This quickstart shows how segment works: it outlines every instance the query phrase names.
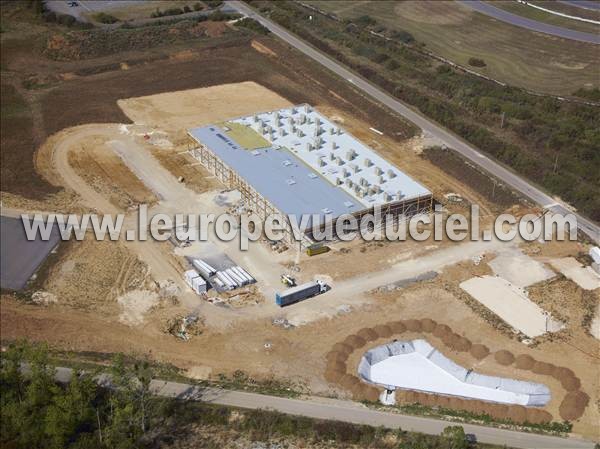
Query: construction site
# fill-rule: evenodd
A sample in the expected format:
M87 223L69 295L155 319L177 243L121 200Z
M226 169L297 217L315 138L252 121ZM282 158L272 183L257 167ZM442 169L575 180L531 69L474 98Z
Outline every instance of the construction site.
M417 403L443 414L459 410L517 428L569 421L574 435L599 439L600 280L590 241L404 241L361 241L317 243L307 225L299 245L288 226L285 240L275 243L262 238L243 252L236 241L223 241L210 234L207 241L96 241L87 236L81 241L59 243L28 283L32 298L25 302L3 289L1 323L3 341L27 337L69 351L109 354L123 352L147 355L158 362L172 364L190 379L210 381L242 371L256 381L275 380L308 395L348 399L390 409ZM139 205L148 205L148 213L188 213L281 215L312 214L323 228L347 213L358 218L378 208L398 223L416 215L433 216L434 203L441 204L443 216L465 211L470 204L481 205L481 229L489 229L495 212L544 214L543 209L517 197L509 204L483 194L467 175L459 180L422 156L426 147L443 153L441 141L419 131L406 136L407 123L312 63L304 67L300 55L288 60L287 48L268 37L224 45L218 71L197 74L192 85L163 86L155 91L111 99L110 114L61 127L46 138L35 153L35 168L60 191L35 202L12 194L3 196L2 214L15 216L24 211L125 214L124 231L133 230ZM82 90L128 76L127 83L137 84L157 61L144 66L72 79L69 86ZM199 50L169 58L173 74L204 61L213 49ZM225 79L218 78L237 58L262 69Z

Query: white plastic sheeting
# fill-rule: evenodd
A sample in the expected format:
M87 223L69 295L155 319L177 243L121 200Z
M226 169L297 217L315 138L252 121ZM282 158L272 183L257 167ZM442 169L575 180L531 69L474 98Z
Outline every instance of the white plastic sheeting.
M479 374L458 365L444 356L426 341L420 340L399 341L371 349L363 355L358 368L358 374L365 381L381 385L390 391L399 388L501 403L534 406L543 406L551 399L550 391L546 385L512 379Z

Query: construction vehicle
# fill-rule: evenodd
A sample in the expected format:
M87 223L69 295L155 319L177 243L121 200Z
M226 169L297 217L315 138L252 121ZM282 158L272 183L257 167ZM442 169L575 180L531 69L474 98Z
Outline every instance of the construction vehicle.
M325 253L330 251L330 247L329 246L321 245L311 245L311 246L307 248L306 253L307 255L312 256Z
M282 274L280 279L283 284L289 287L293 287L296 286L296 282L294 278L289 275L285 274Z
M323 293L327 291L328 287L324 282L316 280L286 290L280 293L276 293L275 297L277 305L281 307L296 303Z

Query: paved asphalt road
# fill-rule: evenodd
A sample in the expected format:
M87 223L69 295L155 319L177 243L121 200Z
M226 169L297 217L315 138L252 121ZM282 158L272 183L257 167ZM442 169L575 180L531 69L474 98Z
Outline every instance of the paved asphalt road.
M561 3L564 3L569 5L574 6L585 9L594 10L600 11L600 2L591 0L557 0Z
M570 439L460 423L372 410L361 404L350 401L312 397L301 399L292 399L253 393L233 391L211 388L201 388L188 384L158 380L153 380L150 385L152 392L158 396L188 400L200 400L204 402L247 409L255 409L274 410L282 413L319 419L335 420L359 424L364 424L424 433L438 435L449 425L462 425L466 433L475 435L479 442L501 445L505 444L511 447L529 449L586 449L595 447L592 442L579 439ZM57 368L56 378L59 382L66 383L70 381L73 371L68 368ZM103 374L98 381L105 386L110 386L110 378Z
M371 96L397 113L403 116L427 133L437 138L469 160L487 171L503 182L533 201L554 213L565 215L571 213L569 209L527 181L486 156L477 149L422 115L397 100L393 97L335 61L307 44L280 26L254 12L250 7L240 1L228 1L229 5L241 13L251 17L258 21L275 35L340 76L346 79L359 89ZM576 213L578 228L600 245L600 226Z
M504 22L534 31L567 39L596 44L600 44L600 34L595 34L577 31L544 23L526 18L495 7L490 4L477 0L461 0L460 3L476 11Z

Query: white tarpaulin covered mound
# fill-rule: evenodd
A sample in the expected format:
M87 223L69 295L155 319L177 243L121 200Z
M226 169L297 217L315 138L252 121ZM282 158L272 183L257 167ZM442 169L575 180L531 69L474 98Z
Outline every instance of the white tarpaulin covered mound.
M419 339L410 341L398 341L371 349L363 355L358 368L358 374L363 380L383 386L389 390L404 389L509 404L515 404L531 406L543 406L551 399L550 390L545 385L541 384L479 374L458 365L444 356L425 340Z

